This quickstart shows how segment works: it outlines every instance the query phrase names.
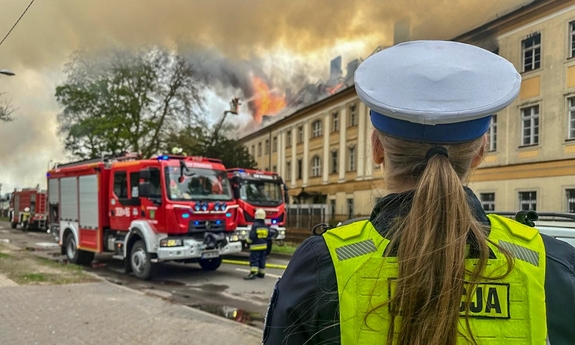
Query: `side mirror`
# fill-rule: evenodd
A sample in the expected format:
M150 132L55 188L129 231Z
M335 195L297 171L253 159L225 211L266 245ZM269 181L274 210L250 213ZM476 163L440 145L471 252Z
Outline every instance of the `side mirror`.
M143 182L138 185L138 195L140 198L145 197L147 197L146 198L150 196L150 188L151 186L149 182Z
M185 180L184 176L180 176L178 179L178 181L180 184L184 182Z
M140 170L139 174L139 178L145 182L149 182L151 178L151 174L150 169L147 168L145 169Z

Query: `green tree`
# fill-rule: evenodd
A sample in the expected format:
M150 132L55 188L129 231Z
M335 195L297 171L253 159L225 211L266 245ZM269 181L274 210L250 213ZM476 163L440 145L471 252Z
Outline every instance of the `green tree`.
M106 152L135 151L140 152L146 157L159 152L171 133L182 128L182 124L192 125L197 122L204 108L205 99L203 93L207 83L206 79L195 66L180 56L161 48L131 50L114 50L95 55L89 55L83 51L75 52L65 66L66 80L63 84L56 87L56 99L64 109L58 116L59 130L65 137L65 149L74 156L81 158L95 158Z
M226 132L231 132L237 128L233 127L223 127L218 137L217 144L214 138L214 133L217 129L216 128L210 129L203 121L197 126L189 126L175 133L166 141L165 152L169 152L172 147L181 147L189 156L200 156L221 159L224 165L229 168L235 167L248 168L256 168L258 165L245 146L240 144L237 140L231 139L225 136Z

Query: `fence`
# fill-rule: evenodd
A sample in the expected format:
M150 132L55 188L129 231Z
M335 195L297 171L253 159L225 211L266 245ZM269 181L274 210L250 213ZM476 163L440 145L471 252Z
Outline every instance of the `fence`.
M291 205L286 205L287 220L286 221L286 242L300 243L307 238L313 235L312 230L314 226L323 223L334 226L351 218L347 215L341 214L329 215L327 205L323 204L293 204ZM362 215L356 215L353 217L359 217Z

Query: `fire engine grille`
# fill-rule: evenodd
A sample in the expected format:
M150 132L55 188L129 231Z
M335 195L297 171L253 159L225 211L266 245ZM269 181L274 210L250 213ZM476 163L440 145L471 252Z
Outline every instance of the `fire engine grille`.
M189 222L189 226L188 231L191 232L201 232L212 231L216 232L221 231L225 231L225 220L199 220L193 221L193 220Z

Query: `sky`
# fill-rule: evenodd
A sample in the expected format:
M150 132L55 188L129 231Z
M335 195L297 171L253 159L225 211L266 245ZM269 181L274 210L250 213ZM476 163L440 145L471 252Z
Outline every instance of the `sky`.
M217 121L233 96L252 99L258 95L246 95L241 84L254 75L262 77L281 95L287 87L300 88L303 83L329 79L329 61L338 56L342 56L342 68L353 59L368 57L378 46L386 47L393 44L393 23L407 19L410 24L410 39L450 39L530 2L530 0L485 0L481 1L459 0L292 0L288 1L268 0L163 0L35 0L13 31L0 46L0 69L9 69L17 74L11 78L0 74L0 101L9 101L15 109L13 122L0 122L0 181L3 194L15 188L46 186L46 171L49 161L66 162L62 139L57 132L56 115L62 110L54 97L55 87L65 82L64 65L75 50L84 49L90 51L158 45L169 47L192 59L208 56L211 64L204 66L220 80L213 89L207 90L207 110L205 116L211 123ZM29 4L31 0L0 0L0 40L4 37ZM251 123L253 111L245 101L235 122L247 125Z

